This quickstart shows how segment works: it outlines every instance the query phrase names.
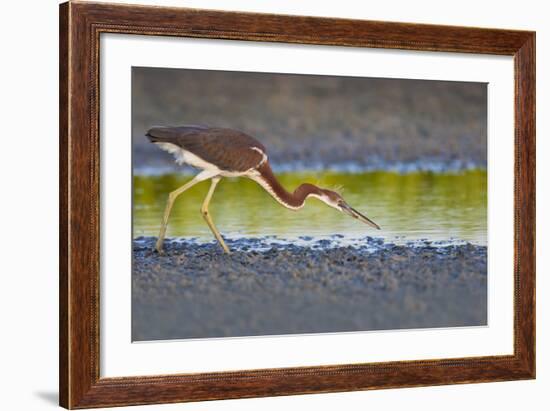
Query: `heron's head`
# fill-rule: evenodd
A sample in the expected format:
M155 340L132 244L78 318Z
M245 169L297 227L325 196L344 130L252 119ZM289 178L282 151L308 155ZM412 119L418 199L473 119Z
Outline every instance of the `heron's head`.
M338 192L326 189L321 189L320 195L317 196L318 198L329 206L362 222L368 225L377 229L381 229L378 225L361 213L350 206L343 198Z

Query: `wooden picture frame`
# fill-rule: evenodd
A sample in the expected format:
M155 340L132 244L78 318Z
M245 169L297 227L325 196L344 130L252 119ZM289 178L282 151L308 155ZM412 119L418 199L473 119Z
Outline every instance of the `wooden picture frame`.
M527 379L535 378L535 32L413 24L198 10L193 9L70 2L60 5L60 348L60 405L67 408L83 408L330 392ZM515 76L515 126L514 355L452 359L423 360L327 366L170 375L146 377L100 378L99 365L99 243L99 54L101 33L124 33L128 34L278 42L446 52L477 53L513 56Z

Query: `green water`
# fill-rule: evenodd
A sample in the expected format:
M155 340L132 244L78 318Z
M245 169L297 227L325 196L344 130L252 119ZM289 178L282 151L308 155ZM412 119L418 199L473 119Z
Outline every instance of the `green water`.
M278 237L290 239L302 236L322 237L337 234L352 238L369 235L383 238L388 241L404 241L421 239L438 240L464 240L486 245L487 233L487 175L485 171L474 170L456 174L370 172L355 174L328 172L294 173L277 174L281 182L288 190L294 190L301 182L310 182L326 188L337 186L343 187L343 197L353 207L362 212L381 226L383 230L377 231L329 207L315 199L308 199L305 207L298 211L287 210L277 203L256 183L245 178L222 179L215 192L210 207L211 215L222 234L230 237L274 235ZM184 184L192 176L182 175L134 176L134 195L133 236L157 236L168 193ZM205 181L193 187L178 198L173 209L167 233L167 237L194 237L210 241L213 237L199 211L210 184Z

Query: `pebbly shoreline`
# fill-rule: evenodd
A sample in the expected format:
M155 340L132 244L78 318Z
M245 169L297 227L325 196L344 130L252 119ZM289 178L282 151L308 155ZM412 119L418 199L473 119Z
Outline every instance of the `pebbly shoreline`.
M442 245L425 241L408 244L393 244L369 237L355 245L333 244L327 240L320 240L308 245L276 242L268 238L228 240L228 244L234 252L225 256L217 244L180 240L167 240L164 255L159 255L153 250L155 238L141 237L133 241L132 308L132 335L134 341L173 339L295 334L463 326L482 326L487 324L487 247L468 243Z

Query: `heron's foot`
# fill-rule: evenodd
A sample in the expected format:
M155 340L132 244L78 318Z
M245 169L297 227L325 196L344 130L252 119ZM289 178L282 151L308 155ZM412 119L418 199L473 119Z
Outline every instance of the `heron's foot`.
M218 238L218 236L216 236L220 245L223 249L224 250L224 254L230 255L231 253L231 251L221 236L220 234Z
M223 248L224 254L230 255L231 253L231 251L221 236L222 235L216 235L216 239L218 240L219 245Z
M163 248L163 244L158 242L157 242L155 246L155 251L160 255L164 255L165 253Z

